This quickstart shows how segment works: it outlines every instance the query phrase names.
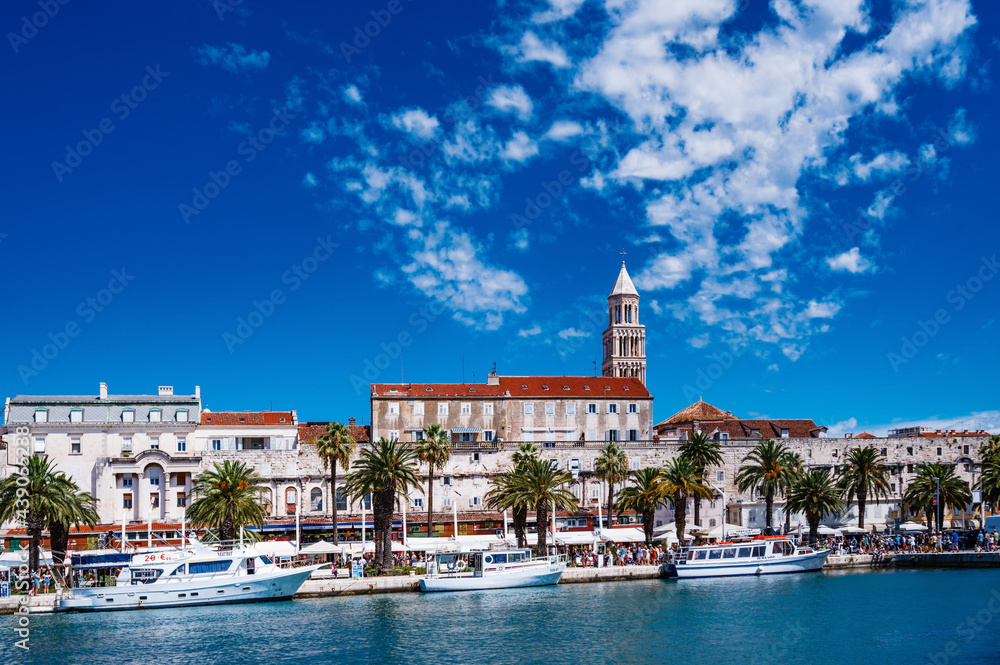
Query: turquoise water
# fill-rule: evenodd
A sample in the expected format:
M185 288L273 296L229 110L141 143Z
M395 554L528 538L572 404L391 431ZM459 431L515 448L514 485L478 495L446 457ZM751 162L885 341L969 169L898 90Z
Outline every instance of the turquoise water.
M871 572L831 572L751 578L563 585L545 588L448 594L397 594L313 599L249 605L31 617L31 652L27 657L14 648L13 616L0 617L0 663L147 663L151 665L278 662L349 663L711 663L1000 663L1000 570L892 570Z

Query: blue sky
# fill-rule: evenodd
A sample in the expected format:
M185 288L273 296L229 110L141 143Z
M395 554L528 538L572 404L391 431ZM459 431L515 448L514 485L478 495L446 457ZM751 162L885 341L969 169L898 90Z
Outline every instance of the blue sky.
M302 419L367 419L369 381L462 381L483 380L495 361L502 374L592 374L607 304L624 249L647 329L648 382L660 420L699 397L742 416L809 417L840 432L916 423L1000 429L995 385L998 230L991 193L995 191L997 10L993 3L964 0L628 1L265 3L252 0L51 5L19 0L3 6L5 109L0 267L7 282L0 373L5 394L94 392L103 380L116 392L148 392L165 383L189 394L198 383L209 409L297 408Z

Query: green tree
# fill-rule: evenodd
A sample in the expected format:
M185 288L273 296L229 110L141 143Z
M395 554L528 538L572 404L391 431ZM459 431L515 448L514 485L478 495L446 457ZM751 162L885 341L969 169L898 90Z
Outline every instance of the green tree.
M772 440L764 440L757 444L743 459L736 478L737 489L741 492L750 491L755 494L763 494L765 499L766 527L771 528L774 496L782 490L785 475L789 463L788 455L790 451L784 444L776 443Z
M890 484L884 464L885 459L879 450L870 445L850 449L845 458L845 462L840 481L842 491L846 496L848 506L856 494L858 504L859 518L859 528L863 530L866 506L869 497L874 498L877 506L880 499L889 497Z
M346 471L356 450L356 442L347 426L338 422L331 422L327 424L325 433L317 439L316 446L318 455L320 456L330 473L330 493L332 508L332 518L334 526L334 543L339 543L337 487L337 475L338 465Z
M674 506L677 538L680 543L685 543L685 535L687 504L687 499L695 497L702 498L710 498L713 494L713 490L705 483L703 475L699 471L688 459L681 457L675 457L662 469L662 488L665 495L669 496Z
M919 466L917 475L904 494L904 500L907 505L918 509L931 516L929 523L933 526L937 522L937 530L941 530L942 526L938 520L939 514L934 502L940 487L940 516L943 520L944 508L949 505L954 509L967 505L973 500L968 482L957 476L953 466L937 463L924 463Z
M1000 505L1000 435L991 435L987 444L983 445L980 450L981 460L981 475L977 483L982 493L981 502L991 504L995 507Z
M537 550L539 555L544 555L547 551L547 524L549 516L549 506L554 505L555 510L564 509L572 509L576 507L576 500L572 493L560 486L573 481L572 476L569 472L559 470L550 461L535 458L523 462L521 466L515 469L510 479L511 503L532 506L536 513L537 535Z
M389 440L382 438L367 450L363 450L355 464L355 470L345 477L344 489L347 495L357 500L362 500L371 493L374 525L375 565L384 572L391 572L393 568L391 544L392 517L400 496L407 500L410 487L419 487L418 470L415 451L395 439Z
M843 512L842 491L826 469L814 469L810 471L791 475L788 491L787 501L790 512L803 512L809 525L809 542L816 542L819 522L826 515L839 515Z
M424 428L425 438L417 443L415 448L416 456L419 461L428 465L427 520L427 531L428 537L433 536L433 499L434 473L435 469L443 470L450 458L452 447L446 430L438 424L431 424Z
M785 461L785 470L782 475L781 490L782 494L785 498L785 534L789 534L792 513L788 505L788 497L791 484L796 476L804 472L803 460L799 454L790 451Z
M618 511L633 510L642 515L643 521L643 528L647 544L651 545L653 541L654 519L656 510L666 505L668 501L666 486L663 481L662 470L657 468L645 468L630 473L633 484L624 487L619 493L617 504Z
M265 489L265 480L252 468L240 461L227 460L222 463L215 462L212 468L204 472L195 479L192 486L192 501L186 510L186 517L190 518L193 526L200 526L218 530L219 540L223 542L233 542L240 528L252 525L262 527L267 516L265 508L259 503L259 497Z
M614 485L624 483L629 473L629 463L625 452L617 443L611 442L603 447L601 452L594 462L594 472L596 477L608 483L607 515L609 528L613 526L612 516L614 503Z
M690 461L705 478L708 467L713 466L721 466L723 462L720 443L702 432L694 432L679 447L680 456ZM697 496L694 500L694 523L700 526L700 510L701 498Z
M496 475L490 480L491 488L484 497L486 506L498 511L512 510L512 523L518 548L526 547L526 529L528 512L533 507L523 500L514 490L513 480L522 469L526 463L537 459L538 450L531 442L523 442L517 451L513 453L512 458L513 465L510 471Z
M23 464L14 465L17 470L0 482L0 523L7 521L24 523L30 542L28 565L31 572L39 568L39 554L44 530L49 527L51 537L51 547L54 559L61 560L68 544L68 530L71 525L96 525L98 518L94 508L96 503L92 497L80 491L78 486L63 473L56 470L53 462L48 457L33 455ZM67 534L62 536L60 529ZM53 526L57 531L52 534Z

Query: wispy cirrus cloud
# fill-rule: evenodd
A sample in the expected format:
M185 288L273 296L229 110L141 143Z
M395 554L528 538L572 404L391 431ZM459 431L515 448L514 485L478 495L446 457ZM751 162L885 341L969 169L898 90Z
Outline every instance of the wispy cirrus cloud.
M258 51L250 50L242 45L233 43L227 43L222 47L205 44L195 49L196 58L203 65L215 64L230 72L239 73L265 69L270 62L271 56L268 51Z

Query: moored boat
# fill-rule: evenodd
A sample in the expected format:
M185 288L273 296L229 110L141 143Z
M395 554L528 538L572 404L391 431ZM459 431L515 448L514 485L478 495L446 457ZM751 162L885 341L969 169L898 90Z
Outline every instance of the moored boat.
M422 592L500 589L550 585L557 584L567 564L557 556L532 557L529 549L511 549L505 550L439 554L435 555L432 569L429 575L420 581Z
M819 550L808 547L800 547L791 538L784 536L759 536L750 541L720 543L682 548L678 552L676 560L662 566L663 575L670 578L693 578L743 576L817 571L822 569L831 550Z

